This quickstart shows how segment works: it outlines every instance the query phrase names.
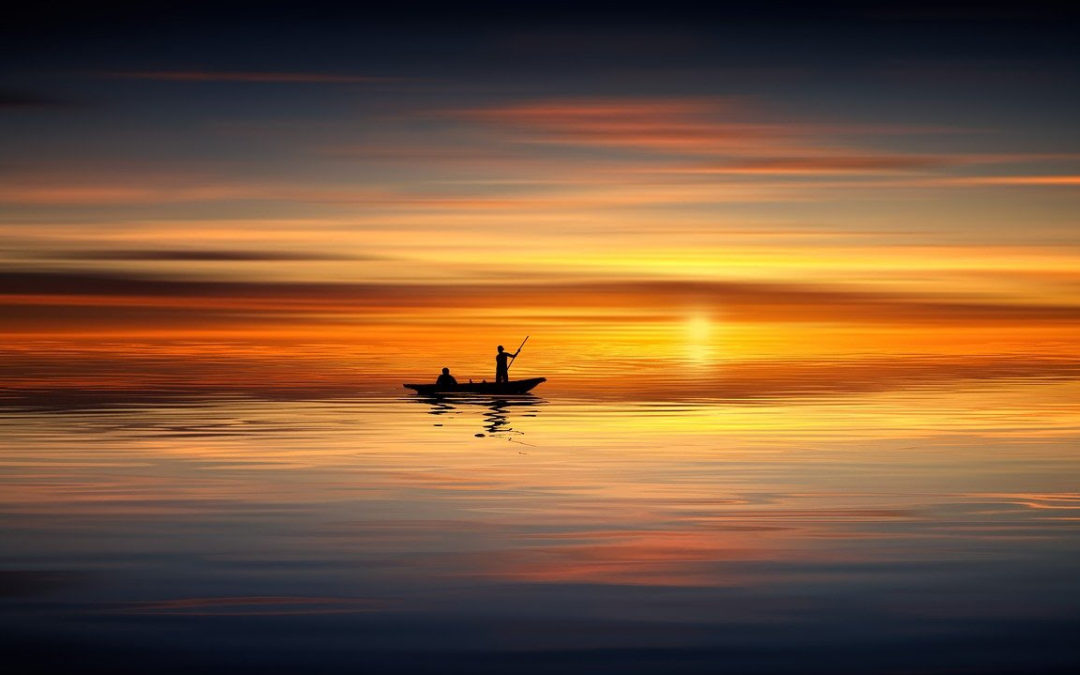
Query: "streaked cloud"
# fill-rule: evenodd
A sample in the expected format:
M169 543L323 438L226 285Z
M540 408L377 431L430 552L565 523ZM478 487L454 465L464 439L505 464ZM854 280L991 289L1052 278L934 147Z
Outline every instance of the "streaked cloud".
M957 185L982 186L1049 186L1072 187L1080 186L1080 175L1015 175L1013 176L976 176L964 177L949 179L949 183Z
M826 170L860 170L865 171L928 168L945 164L947 157L873 153L835 139L846 136L953 132L934 127L863 125L852 123L845 126L784 119L749 99L636 98L632 99L577 99L528 102L456 112L458 116L515 131L519 141L612 148L689 157L706 155L725 156L765 168L772 164L782 168L793 166L811 169L819 165Z
M152 71L111 71L98 73L99 76L111 78L184 82L273 83L296 84L358 84L396 81L396 78L391 78L361 75L318 72L229 71L164 70Z
M109 249L99 250L74 251L61 254L46 255L45 256L75 260L122 261L231 262L262 261L313 261L374 259L373 257L353 256L339 254L311 252L209 249L144 249L140 250Z
M340 188L302 184L255 183L185 175L169 176L127 175L116 173L111 180L98 182L80 181L63 177L48 179L33 177L0 186L0 203L16 205L61 207L66 206L101 206L158 205L236 201L310 202L370 202L401 198L383 189L361 186Z
M932 152L895 151L896 141L881 142L891 137L941 135L956 137L972 131L954 127L852 122L846 124L826 123L785 115L751 98L590 98L538 100L450 112L465 121L486 125L520 145L550 145L614 152L621 164L606 167L607 171L645 174L750 178L798 178L839 174L873 177L879 182L849 185L858 189L909 185L913 177L931 181L938 187L972 185L1074 185L1078 179L1073 175L960 176L955 174L982 165L1025 165L1052 162L1076 163L1077 153L987 152L936 151ZM602 175L605 167L593 167L593 175ZM799 184L773 186L790 191ZM888 183L890 173L901 182Z
M10 204L52 206L122 205L127 204L159 204L263 198L269 198L274 191L263 187L213 184L199 185L134 185L118 180L114 182L95 184L75 184L65 183L43 184L9 184L0 188L0 202Z
M620 148L679 154L709 154L760 151L767 147L788 147L799 134L791 126L752 121L745 102L731 100L637 99L579 99L530 102L455 112L458 116L518 131L520 141Z
M52 96L41 94L37 92L24 90L0 89L0 110L7 109L24 109L64 107L70 105L68 101Z
M236 597L211 597L185 598L162 601L135 603L115 609L115 613L135 615L239 616L301 616L369 612L384 608L386 602L363 598L283 596L240 596Z
M809 157L776 157L736 160L726 164L659 169L659 173L676 173L714 175L743 175L828 174L927 171L953 165L958 162L950 157L905 155L836 155Z
M468 310L491 310L508 305L523 313L550 314L553 309L569 321L576 310L612 310L647 320L682 315L682 307L695 306L723 315L727 321L796 323L821 322L900 325L1037 322L1059 324L1080 324L1080 304L1011 301L994 298L952 297L948 294L906 293L811 285L730 281L649 281L501 284L331 283L286 283L180 279L157 276L34 271L0 273L0 295L6 308L41 306L92 306L130 309L164 307L179 311L239 311L278 314L310 313L348 315L371 313ZM599 314L583 314L585 320L595 320Z

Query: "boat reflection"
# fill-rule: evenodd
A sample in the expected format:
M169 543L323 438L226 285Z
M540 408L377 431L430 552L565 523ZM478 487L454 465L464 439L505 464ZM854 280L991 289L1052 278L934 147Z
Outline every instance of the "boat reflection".
M439 416L464 412L476 407L485 408L481 413L483 431L473 434L477 437L501 435L524 435L524 431L511 425L511 418L537 417L540 407L548 402L544 399L530 394L498 397L456 394L422 395L409 399L429 406L428 414Z

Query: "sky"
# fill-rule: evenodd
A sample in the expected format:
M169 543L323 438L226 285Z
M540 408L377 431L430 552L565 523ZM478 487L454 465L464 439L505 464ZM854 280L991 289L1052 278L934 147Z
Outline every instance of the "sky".
M568 383L618 379L718 382L754 393L791 390L791 381L843 381L858 389L875 380L1059 374L1075 368L1080 309L1080 56L1078 12L1040 3L718 4L706 10L680 3L496 3L434 9L407 3L382 8L228 2L111 4L31 9L0 27L7 57L0 69L0 313L6 336L1 374L8 389L296 386L433 377L444 364L462 376L489 377L494 345L532 336L525 373Z

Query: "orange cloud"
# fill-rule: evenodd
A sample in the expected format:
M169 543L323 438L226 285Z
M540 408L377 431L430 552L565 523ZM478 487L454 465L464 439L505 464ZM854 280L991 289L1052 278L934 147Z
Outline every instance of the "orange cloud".
M945 179L947 183L957 185L984 186L1058 186L1067 187L1080 186L1080 175L1015 175L1011 176L976 176Z
M457 112L459 116L516 130L526 134L520 140L578 145L605 146L684 154L714 154L724 152L759 152L770 147L790 147L800 132L788 125L737 120L732 118L749 116L742 102L711 100L659 99L653 100L585 99L581 100L544 101Z
M658 172L665 173L750 175L819 174L858 173L900 171L916 171L942 168L954 164L956 160L939 156L893 155L823 155L806 157L776 157L738 160L725 164L697 167L662 168Z
M266 198L271 194L266 189L247 186L198 185L192 186L129 186L108 183L95 185L54 184L50 185L8 185L0 188L0 199L2 203L39 206L151 204L229 200L257 197Z
M292 313L352 315L359 314L413 313L419 310L486 309L511 306L534 312L557 310L565 314L580 309L629 312L643 316L691 304L721 313L731 322L830 322L912 324L1037 322L1072 325L1080 322L1079 304L1007 301L991 298L956 297L809 285L731 281L607 281L533 284L497 283L471 284L246 282L199 280L61 272L12 272L0 274L0 297L14 325L19 315L34 316L33 307L112 307L119 321L123 309L169 310L179 314L183 309L205 317L225 311L245 312L251 320L258 313L273 315ZM44 312L62 323L71 319L71 313Z
M957 129L859 124L837 125L779 121L741 99L590 99L586 98L528 102L456 112L459 117L493 126L523 144L547 144L614 149L637 154L638 165L630 167L623 156L621 169L644 173L699 175L766 176L926 172L973 165L1077 160L1076 153L954 153L910 154L867 147L865 142L853 142L852 137L873 137L888 134L957 133ZM1075 185L1077 176L943 177L937 185ZM709 157L707 164L664 164L676 158L691 161Z

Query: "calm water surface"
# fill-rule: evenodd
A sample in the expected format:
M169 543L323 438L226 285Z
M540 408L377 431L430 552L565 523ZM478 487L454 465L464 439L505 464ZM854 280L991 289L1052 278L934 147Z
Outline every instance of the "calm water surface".
M556 396L492 400L437 400L387 394L326 400L180 399L150 405L8 406L0 411L2 450L0 617L5 651L43 669L174 672L189 669L420 672L1063 672L1080 664L1080 491L1080 387L1071 382L1002 382L851 395L741 401L604 401Z

